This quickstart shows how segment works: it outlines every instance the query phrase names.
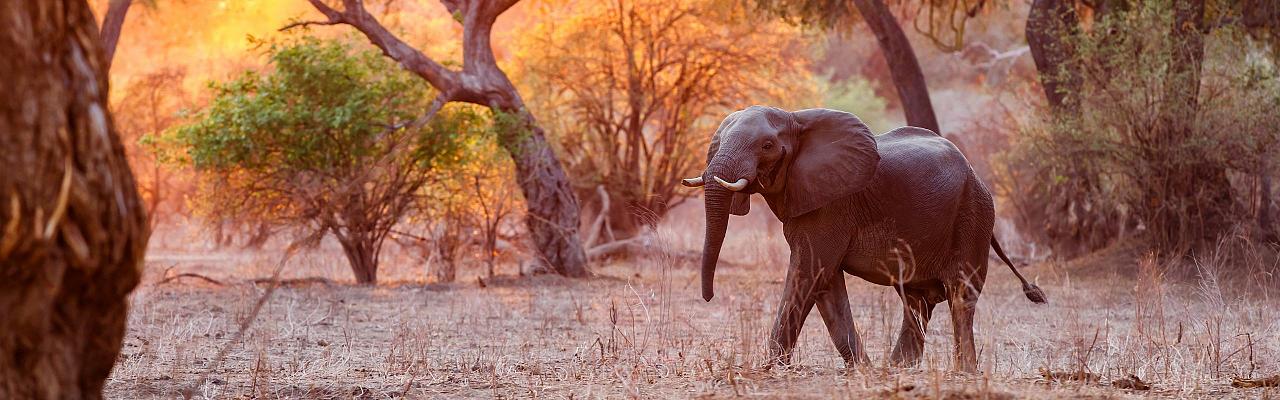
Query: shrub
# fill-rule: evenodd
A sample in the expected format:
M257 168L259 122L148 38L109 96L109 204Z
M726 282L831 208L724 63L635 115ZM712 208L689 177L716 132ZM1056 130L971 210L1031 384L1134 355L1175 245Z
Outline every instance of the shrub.
M1179 40L1169 2L1140 2L1131 10L1113 12L1070 40L1072 69L1060 71L1077 86L1074 93L1064 93L1071 107L1064 112L1040 112L1023 121L1013 149L1007 154L1008 168L1001 172L1017 191L1011 199L1023 229L1036 234L1061 254L1070 255L1101 247L1126 234L1141 231L1155 246L1180 252L1213 243L1233 226L1261 221L1258 231L1269 231L1270 177L1277 173L1275 159L1280 148L1280 84L1274 59L1267 59L1265 46L1232 28L1218 29L1198 40Z
M375 283L381 246L394 225L421 206L422 190L457 159L462 136L484 129L483 119L467 108L445 108L424 125L415 120L427 109L431 93L425 83L403 71L374 51L358 50L342 42L320 40L308 37L281 43L263 43L272 69L264 72L250 71L228 82L211 84L213 99L209 106L195 113L191 122L172 131L170 136L185 153L183 158L201 175L200 208L213 217L258 220L274 226L297 228L306 234L304 242L316 243L326 235L333 235L340 244L359 283Z

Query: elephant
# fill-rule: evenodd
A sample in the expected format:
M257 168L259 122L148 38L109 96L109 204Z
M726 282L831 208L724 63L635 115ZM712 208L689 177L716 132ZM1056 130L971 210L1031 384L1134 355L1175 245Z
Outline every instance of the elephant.
M1026 297L1037 304L1047 302L1042 289L1026 280L1011 263L993 236L994 200L965 157L950 141L927 129L905 126L877 136L854 114L828 109L808 109L791 112L768 106L752 106L726 116L711 139L703 175L681 181L684 186L703 187L706 224L701 271L702 297L708 302L712 301L714 276L730 213L743 216L750 210L750 195L760 194L781 223L791 253L782 296L769 341L770 365L788 364L804 321L815 304L836 348L848 366L870 363L852 319L844 278L846 273L896 290L904 305L902 328L890 356L892 364L907 367L919 365L928 323L935 305L948 300L954 336L954 369L973 373L978 368L972 327L977 301L985 280L990 246L1019 279Z

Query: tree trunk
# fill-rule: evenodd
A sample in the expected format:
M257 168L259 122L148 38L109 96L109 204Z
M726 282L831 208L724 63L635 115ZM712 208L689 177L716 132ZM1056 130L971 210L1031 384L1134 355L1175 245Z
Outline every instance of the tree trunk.
M438 282L453 282L456 280L457 260L456 243L449 242L442 246L437 242L436 250L439 260L439 264L434 272Z
M1072 49L1066 40L1072 36L1078 28L1079 22L1072 2L1065 0L1034 0L1029 11L1025 29L1025 36L1047 99L1052 111L1060 115L1074 115L1074 102L1069 99L1078 94L1080 87L1079 77L1071 67Z
M487 277L491 278L495 276L496 250L496 233L497 226L491 225L486 227L484 248L487 273Z
M526 223L532 236L534 243L547 267L561 275L572 277L588 277L586 255L579 237L579 204L573 192L567 176L545 137L543 130L528 112L520 112L524 119L524 132L505 134L501 144L514 161L518 183L527 202Z
M339 240L357 283L363 285L375 285L377 281L378 256L377 243L373 240L366 239L364 235L348 233L347 240Z
M1205 11L1205 0L1175 0L1174 5L1174 20L1170 30L1170 43L1173 47L1158 121L1155 151L1151 153L1153 165L1165 166L1156 178L1165 180L1159 188L1164 193L1149 193L1150 204L1161 204L1155 211L1155 231L1164 246L1181 247L1213 240L1229 227L1228 214L1232 207L1231 187L1224 166L1213 160L1201 160L1185 153L1184 143L1195 138L1194 124L1199 108L1198 98L1205 48L1203 27Z
M106 71L110 69L126 15L132 3L132 0L111 0L102 24L101 35L105 57L104 63Z
M915 54L908 39L887 5L881 0L853 0L854 4L876 37L888 66L902 103L907 124L931 130L938 134L942 133L933 109L923 74Z
M1258 213L1258 223L1263 242L1275 243L1280 241L1280 232L1278 232L1272 221L1272 210L1274 206L1272 198L1272 179L1270 173L1264 168L1261 173L1260 182L1260 205Z
M0 319L0 398L29 399L102 398L101 390L121 348L127 314L127 294L138 284L148 235L145 212L107 105L106 63L93 16L85 1L11 1L0 7L0 48L5 49L0 61L0 92L6 99L0 102L0 205Z

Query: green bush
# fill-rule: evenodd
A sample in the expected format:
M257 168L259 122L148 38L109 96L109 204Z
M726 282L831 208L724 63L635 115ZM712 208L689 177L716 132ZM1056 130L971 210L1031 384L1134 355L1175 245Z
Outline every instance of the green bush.
M1068 108L1041 111L1023 122L1002 174L1017 191L1011 199L1023 228L1067 256L1093 250L1130 234L1139 234L1158 247L1180 253L1212 242L1236 226L1253 226L1260 231L1275 229L1264 222L1270 207L1257 207L1272 197L1269 181L1278 168L1275 160L1280 150L1280 84L1274 59L1268 58L1266 46L1230 27L1216 29L1204 36L1203 47L1193 40L1180 41L1170 32L1175 23L1170 1L1144 1L1127 10L1115 11L1069 41L1073 55L1061 73L1065 81L1077 82L1074 91L1066 93ZM1199 49L1203 49L1202 68L1182 62L1180 57Z
M414 123L428 108L433 93L423 81L408 74L373 50L358 50L345 43L305 37L280 43L262 43L271 66L266 72L249 71L230 81L211 84L213 99L207 107L193 113L191 122L168 132L169 139L182 153L178 160L189 163L201 175L199 206L209 217L261 221L275 226L299 228L312 243L331 233L343 247L358 282L374 283L382 244L394 225L421 206L425 186L438 177L438 172L460 161L464 138L484 132L488 122L469 108L446 108L425 124Z

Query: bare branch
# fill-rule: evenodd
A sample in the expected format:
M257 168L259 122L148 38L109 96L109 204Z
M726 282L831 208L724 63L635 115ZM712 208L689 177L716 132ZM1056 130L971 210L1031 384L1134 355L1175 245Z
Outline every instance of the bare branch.
M318 11L325 15L328 21L323 23L293 23L282 28L283 30L300 25L330 25L345 24L355 28L365 35L368 40L386 55L401 64L404 68L425 79L434 87L444 93L454 92L461 84L457 72L450 70L401 40L389 31L367 11L360 0L343 0L345 10L339 11L327 5L321 0L308 0Z
M291 29L299 27L308 27L313 25L322 26L328 26L341 24L342 22L335 21L329 20L331 21L296 21L278 29L279 32L285 32Z
M192 386L181 391L184 399L189 399L193 397L196 390L203 386L209 375L215 371L232 348L243 339L245 333L256 319L264 305L269 301L279 285L281 272L287 263L293 256L299 247L297 241L289 246L279 260L270 279L272 283L256 302L247 317L242 320L238 329L227 342L223 345L210 363L208 368L198 376L197 380Z
M421 127L424 125L440 111L444 105L450 101L448 94L442 92L432 101L426 113L419 117L411 121L406 121L399 124L395 124L390 128L395 129L405 128L416 129Z

